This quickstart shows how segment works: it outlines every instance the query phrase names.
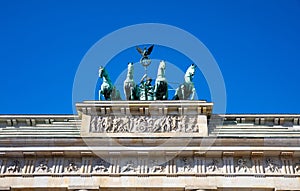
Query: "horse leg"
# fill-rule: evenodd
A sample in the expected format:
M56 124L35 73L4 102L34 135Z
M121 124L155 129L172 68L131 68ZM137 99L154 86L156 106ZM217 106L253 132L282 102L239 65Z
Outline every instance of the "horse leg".
M153 91L154 95L153 96L153 100L157 100L157 91L158 87L157 89L158 84L156 80L155 82L154 89Z
M126 82L124 82L123 90L124 90L125 99L128 100L129 100L130 94L129 96L128 87L128 83Z
M99 89L99 100L103 100L104 97L104 100L107 100L107 92L101 89L100 91Z
M179 88L177 88L173 97L172 100L179 100L178 92L179 94Z
M102 92L103 91L99 90L98 95L99 96L98 99L101 100L102 100L101 97Z
M119 90L116 89L116 96L117 100L121 100L121 98Z
M186 99L185 94L186 93L185 90L185 86L183 85L182 84L180 88L182 95L182 99L186 100L184 99Z
M192 89L192 94L190 100L194 100L195 92L195 88Z
M104 90L104 94L105 100L110 101L112 100L112 90L109 86L108 88L105 92Z
M121 100L119 89L118 91L114 85L113 87L110 95L112 101L113 100Z
M164 89L164 93L162 98L163 100L167 100L168 98L168 85L166 81L163 85Z
M130 90L130 99L128 100L138 100L139 98L138 92L138 88L136 84L135 86L131 87Z

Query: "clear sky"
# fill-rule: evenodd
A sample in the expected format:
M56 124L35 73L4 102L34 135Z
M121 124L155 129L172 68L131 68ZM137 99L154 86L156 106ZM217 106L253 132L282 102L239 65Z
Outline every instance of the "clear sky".
M225 82L227 98L227 113L300 113L299 89L300 57L300 1L294 0L199 0L183 1L177 0L129 1L51 0L20 1L12 0L0 0L0 41L1 75L0 114L72 114L72 94L73 82L77 68L87 51L99 40L106 35L120 28L141 23L162 23L171 25L181 28L197 37L209 50L218 64ZM211 100L208 88L204 77L194 82L199 84L198 96L202 99ZM140 58L133 48L125 51L112 60L110 67L116 66L112 62L124 57L127 52L134 53L137 58L132 58L134 62ZM167 59L172 57L173 50L164 50L164 55ZM159 46L153 51L153 57L159 57ZM124 64L119 67L126 68L126 63L132 60L124 60ZM178 63L178 67L183 67L182 63ZM201 71L195 74L201 76ZM117 77L112 73L112 78Z

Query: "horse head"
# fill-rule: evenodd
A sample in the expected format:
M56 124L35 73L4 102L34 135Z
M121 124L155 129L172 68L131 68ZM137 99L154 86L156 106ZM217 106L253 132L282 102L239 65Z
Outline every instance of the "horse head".
M164 60L161 60L158 69L157 77L155 83L154 90L155 98L153 99L158 100L166 100L168 97L168 86L167 81L165 76L166 64Z
M134 67L132 62L130 62L128 63L127 78L129 79L133 79Z
M192 82L193 78L195 74L195 70L196 68L195 64L191 64L191 65L187 70L185 74L185 82Z
M164 79L165 77L166 64L164 60L162 60L162 62L161 60L158 68L157 79L159 79L161 81L162 80L166 80Z
M159 66L159 68L165 70L166 68L166 64L164 60L161 60Z
M103 78L103 77L105 73L105 68L102 66L100 66L99 69L99 77L102 78Z

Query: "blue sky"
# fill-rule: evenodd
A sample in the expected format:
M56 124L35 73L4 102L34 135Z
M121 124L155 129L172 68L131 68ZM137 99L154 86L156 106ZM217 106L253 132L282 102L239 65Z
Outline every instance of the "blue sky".
M162 23L172 25L186 30L202 41L217 61L225 81L227 97L227 113L300 113L299 88L300 56L300 1L294 0L239 0L220 0L168 1L88 1L78 0L74 1L58 0L29 1L0 0L0 43L1 75L0 114L63 114L72 113L72 87L77 68L87 51L99 40L106 35L120 28L141 23ZM211 100L207 85L199 70L199 78L195 83L199 84L198 96L202 99ZM115 66L114 61L126 58L126 52L137 55L131 60L138 61L139 57L133 48L125 51L112 60L110 67ZM164 57L171 57L175 54L172 50L164 49ZM153 57L159 57L160 50L158 46L153 53ZM124 69L129 60L124 60ZM185 67L179 62L177 67ZM112 73L112 78L118 76Z

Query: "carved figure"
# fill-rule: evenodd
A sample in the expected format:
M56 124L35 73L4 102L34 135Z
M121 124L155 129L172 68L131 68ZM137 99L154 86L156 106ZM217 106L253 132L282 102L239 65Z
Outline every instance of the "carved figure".
M103 95L105 100L121 100L120 94L118 90L116 88L112 83L108 74L108 73L105 68L101 66L99 69L99 76L102 80L103 78L103 82L99 91L99 100L101 100L101 95Z
M186 126L188 126L186 128L186 132L196 132L197 131L196 126L196 117L189 117L189 120Z
M106 172L109 170L104 166L102 165L97 165L92 169L96 172L101 172L99 173Z
M210 172L214 172L218 170L218 165L219 161L215 159L213 159L212 162L208 167L208 171Z
M91 116L90 128L90 132L96 132L97 130L97 118L98 120L97 116Z
M183 164L183 172L191 172L192 170L191 164L189 162L187 158L183 158L182 160Z
M97 162L93 169L94 172L101 173L108 172L108 169L109 163L105 161L102 159L101 159L98 161Z
M102 116L98 116L97 120L97 124L96 129L98 132L103 132L105 128L103 124L103 120L104 120Z
M244 173L249 172L249 169L247 165L247 160L245 159L240 158L239 160L238 158L237 165L238 165L237 168L237 172L243 172Z
M8 173L19 173L21 171L20 164L19 160L14 160L10 166L9 165L7 169Z
M44 173L51 172L51 171L48 166L48 160L44 160L40 162L36 169L36 172Z
M153 118L148 116L146 116L145 120L146 120L148 127L152 128L153 124Z
M119 125L121 121L122 120L118 117L115 117L112 121L112 128L111 132L115 132L118 131Z
M167 81L165 75L166 65L165 61L161 60L159 65L157 75L157 77L155 81L154 92L154 100L167 100L168 98L168 86Z
M112 121L111 117L107 116L108 117L103 117L103 121L102 124L105 129L105 132L110 132L112 128Z
M172 121L171 120L171 116L167 116L163 118L165 119L164 120L162 126L163 124L162 128L163 132L170 132L171 130L171 125Z
M300 171L300 163L298 163L300 162L296 163L294 168L296 173L299 173Z
M185 82L179 86L176 90L175 94L173 98L173 100L193 100L195 95L196 89L195 91L194 85L193 81L192 83L194 77L195 71L196 66L193 63L187 70L184 77Z
M280 172L279 165L275 163L272 159L269 158L267 159L266 160L267 167L266 170L273 173Z
M118 126L117 130L115 132L123 133L125 132L129 132L129 117L127 116L122 118L121 119Z
M68 173L69 171L70 173L73 172L77 172L79 169L77 165L76 165L74 161L73 161L69 162L69 163L66 169Z
M152 173L158 173L163 172L164 168L163 166L153 166L152 169Z
M164 117L159 118L154 121L153 127L152 131L153 129L153 132L163 132L163 128L165 124L165 119L167 119L163 116Z
M141 132L147 132L147 127L148 127L146 123L147 122L143 122L137 126L137 132L143 133Z
M132 161L129 161L123 168L122 166L121 172L135 172L136 170L134 167L134 165Z
M130 120L130 132L137 132L137 128L139 124L141 119L140 119L137 117L132 117Z
M187 118L184 114L183 116L180 116L178 120L178 126L177 131L181 132L185 132L187 124Z
M165 167L163 165L159 165L157 160L152 160L153 167L152 165L151 170L151 172L154 173L160 173L164 171Z

